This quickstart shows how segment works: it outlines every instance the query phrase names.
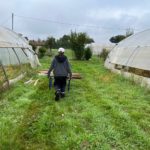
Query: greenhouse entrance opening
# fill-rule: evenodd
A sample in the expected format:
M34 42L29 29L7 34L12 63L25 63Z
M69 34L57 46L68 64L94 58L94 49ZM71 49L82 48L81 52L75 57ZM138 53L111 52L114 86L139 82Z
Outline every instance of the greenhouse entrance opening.
M32 67L36 67L36 66L40 65L38 58L35 52L33 51L31 46L30 46L28 41L19 34L16 33L11 30L1 27L0 28L0 70L0 90L2 90L8 87L9 87L10 84L20 79L24 76L26 71Z

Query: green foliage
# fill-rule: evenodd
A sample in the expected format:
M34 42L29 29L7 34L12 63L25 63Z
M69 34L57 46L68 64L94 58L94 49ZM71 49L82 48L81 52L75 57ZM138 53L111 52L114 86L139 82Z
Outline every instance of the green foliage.
M32 45L32 49L35 51L37 47L36 45Z
M40 47L39 50L39 58L40 58L44 57L47 50L45 47Z
M66 49L70 48L70 36L68 35L64 35L64 36L59 39L58 39L56 43L57 43L57 48L62 47Z
M134 30L131 28L127 28L126 31L126 37L128 37L134 34Z
M88 48L85 48L84 53L84 57L87 61L88 60L92 57L92 52L90 48L91 47L86 47Z
M118 43L127 37L123 35L116 35L118 36L114 36L110 38L110 42L114 43Z
M77 59L79 59L83 58L84 52L84 45L90 43L94 42L94 40L88 36L87 35L86 33L81 33L71 32L71 35L63 35L61 38L57 39L53 38L55 37L49 37L45 40L38 39L37 41L33 40L30 40L30 46L31 44L34 50L35 50L37 46L44 46L48 49L49 49L48 55L51 56L52 56L52 49L57 49L61 47L65 48L66 49L74 48L73 49L75 53L75 57L76 55Z
M105 48L103 48L102 53L101 51L100 55L97 55L105 61L109 53L109 51Z
M35 43L31 42L28 43L33 47L31 48L35 51L37 47Z
M48 37L45 43L45 46L50 49L57 47L56 46L56 41L54 37Z
M46 41L45 42L45 47L48 48L47 54L48 56L52 56L52 48L57 48L57 46L56 39L53 37L48 37Z
M84 56L84 50L85 44L87 44L93 42L93 38L92 40L86 33L82 33L81 31L81 33L71 32L70 37L70 45L75 54L75 56L77 60L81 60Z

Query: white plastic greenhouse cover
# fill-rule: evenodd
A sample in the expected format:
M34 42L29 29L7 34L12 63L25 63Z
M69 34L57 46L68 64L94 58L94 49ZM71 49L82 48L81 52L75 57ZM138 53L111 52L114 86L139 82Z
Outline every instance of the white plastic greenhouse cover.
M27 40L18 34L11 30L0 26L0 61L1 61L3 65L11 65L19 64L30 63L32 67L39 65L39 62L37 56L34 51L33 51L31 46L29 44Z
M102 44L94 43L90 43L92 44L87 44L86 47L90 47L94 55L98 55L102 53L103 49L107 49L109 52L114 46L115 45L110 43L108 44Z
M109 64L118 64L123 66L127 66L144 70L150 70L150 29L149 29L131 36L122 41L110 52L109 56L106 61L107 62L109 62Z

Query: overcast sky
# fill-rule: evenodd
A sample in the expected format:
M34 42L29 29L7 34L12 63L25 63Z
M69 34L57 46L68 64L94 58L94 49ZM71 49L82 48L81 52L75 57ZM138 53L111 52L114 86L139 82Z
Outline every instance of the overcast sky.
M52 37L59 38L65 34L69 34L71 30L79 32L86 32L91 37L98 43L108 43L110 37L119 34L125 34L127 28L133 28L135 33L146 29L150 27L150 0L5 0L1 1L0 10L0 25L5 26L11 28L11 13L14 12L14 31L21 33L30 38L35 39L39 38L44 39L49 36L54 36Z

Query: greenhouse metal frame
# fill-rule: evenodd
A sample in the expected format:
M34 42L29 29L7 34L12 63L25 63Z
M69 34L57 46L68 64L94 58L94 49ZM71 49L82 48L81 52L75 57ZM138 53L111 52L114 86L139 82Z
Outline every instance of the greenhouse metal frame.
M143 85L150 87L150 29L140 32L129 37L119 43L118 44L118 45L113 48L109 54L105 62L105 67L112 70L112 71L123 74L125 76L134 78Z
M24 77L23 76L24 73L25 75L26 69L28 66L35 67L39 65L40 65L38 58L36 54L32 49L33 48L29 45L28 41L19 34L18 34L11 30L3 27L0 27L0 90L7 88L11 82L11 81L16 80L16 78Z

